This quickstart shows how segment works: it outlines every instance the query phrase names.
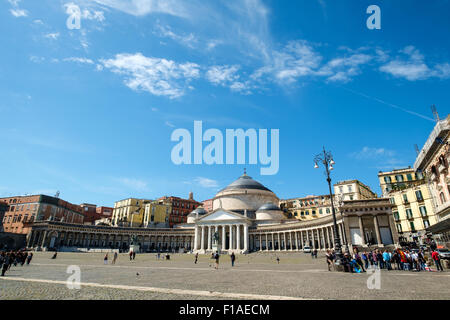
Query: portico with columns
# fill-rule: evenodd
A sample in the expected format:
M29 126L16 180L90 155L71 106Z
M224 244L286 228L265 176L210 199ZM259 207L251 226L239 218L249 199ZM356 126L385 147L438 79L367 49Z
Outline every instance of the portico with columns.
M237 213L221 209L217 209L195 221L194 232L194 252L205 253L218 251L224 253L247 253L249 250L248 241L249 227L252 225L250 219ZM217 240L215 243L214 235L217 234Z

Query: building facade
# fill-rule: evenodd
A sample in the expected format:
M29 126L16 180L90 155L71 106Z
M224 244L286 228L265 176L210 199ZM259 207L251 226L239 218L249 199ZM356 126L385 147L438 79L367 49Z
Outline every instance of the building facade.
M447 115L446 119L438 121L435 126L416 159L414 166L415 170L425 175L427 183L430 187L434 208L438 222L434 225L427 228L435 237L438 241L450 247L450 171L449 167L450 161L450 115Z
M393 216L397 232L398 232L401 242L417 242L422 243L426 238L426 228L436 223L437 219L434 208L432 196L423 174L411 168L405 168L391 171L381 172L378 174L380 185L384 197L389 199L391 203L396 206L393 209Z
M377 198L377 194L370 189L369 187L358 180L345 180L334 184L334 191L336 198L336 200L340 201L373 199Z
M295 218L302 221L316 219L332 213L330 195L315 196L311 195L306 197L281 200L280 203L280 208L286 213L288 218Z
M143 227L143 222L145 209L145 205L152 201L147 199L129 198L115 202L111 220L113 226L136 227Z
M193 199L193 194L192 191L189 195L189 199L185 199L177 197L171 196L165 196L158 199L159 202L166 204L170 206L172 210L169 214L169 226L172 227L176 224L186 223L187 219L187 215L198 207L202 205L202 203L198 202Z
M68 222L77 224L81 224L84 222L84 218L81 207L58 198L44 195L33 195L29 196L20 196L0 198L0 202L8 205L8 211L5 212L3 219L3 227L5 232L21 234L29 234L30 228L26 226L28 222L47 220Z
M162 200L158 201L153 201L145 204L144 215L144 227L147 228L156 227L160 227L169 228L169 221L170 213L172 210L170 203L166 203Z

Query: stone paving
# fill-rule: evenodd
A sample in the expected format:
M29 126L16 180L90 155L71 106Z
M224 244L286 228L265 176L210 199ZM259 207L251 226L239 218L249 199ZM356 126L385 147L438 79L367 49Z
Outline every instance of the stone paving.
M51 260L52 252L37 252L30 265L12 267L5 277L0 277L0 300L13 299L114 299L127 300L150 299L183 299L187 300L208 299L285 299L289 298L310 299L450 299L450 270L442 273L433 272L381 271L381 289L368 289L367 285L368 273L356 274L328 272L324 256L313 260L309 254L297 253L279 253L280 263L276 262L276 253L258 253L237 257L236 265L232 269L229 256L221 256L219 270L214 269L212 260L207 256L200 256L198 263L194 264L194 255L171 254L171 260L158 260L155 254L138 254L135 261L130 261L128 255L120 254L116 265L111 265L112 254L108 265L103 264L104 254L90 253L58 253L57 259ZM64 283L71 274L66 273L68 265L78 265L81 270L81 289L68 289Z

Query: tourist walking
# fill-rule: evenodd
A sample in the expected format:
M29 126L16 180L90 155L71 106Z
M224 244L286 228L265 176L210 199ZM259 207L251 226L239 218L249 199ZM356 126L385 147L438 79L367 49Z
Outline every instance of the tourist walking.
M30 252L27 257L27 259L26 264L29 265L33 257L33 253L31 252Z
M112 259L112 264L115 264L116 261L118 256L117 252L114 252L113 261Z
M280 263L280 259L277 255L276 260L278 265Z
M134 261L135 260L136 254L136 252L132 251L132 256Z
M234 267L234 263L236 258L234 252L233 252L230 257L231 259L231 266Z
M214 256L215 260L215 269L218 269L219 267L219 259L220 257L218 252L217 250Z
M326 260L328 267L328 271L331 271L332 266L334 270L333 257L333 256L331 252L329 251L331 250L327 250L326 253Z
M1 276L4 276L6 271L9 269L11 260L9 259L11 259L10 254L4 254L2 270Z
M432 253L432 259L433 259L435 264L437 268L437 271L441 271L442 272L444 271L442 265L441 266L440 256L439 254L435 249Z
M132 249L129 253L130 262L133 258L133 253Z
M364 263L364 266L367 271L369 265L369 261L367 252L363 252L361 256Z
M198 253L195 254L195 259L194 264L197 264L198 260Z
M104 264L107 265L108 263L108 254L107 252L104 258Z

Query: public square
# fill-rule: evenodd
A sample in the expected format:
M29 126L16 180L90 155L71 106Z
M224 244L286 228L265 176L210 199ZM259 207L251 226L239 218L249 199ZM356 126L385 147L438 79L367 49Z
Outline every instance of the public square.
M231 267L230 256L221 256L219 270L215 270L213 261L207 256L199 256L198 264L194 264L194 256L190 254L171 254L170 260L157 259L156 254L138 254L133 262L127 254L120 254L115 265L111 265L112 254L109 254L108 265L104 265L102 253L58 253L57 259L51 259L53 252L36 252L30 265L12 267L5 277L0 277L0 300L28 299L40 299L61 300L68 299L91 300L163 300L180 299L191 300L206 299L210 300L227 299L364 299L404 299L408 300L421 299L450 299L450 272L425 272L391 271L381 270L381 282L380 289L368 289L367 285L368 273L356 274L329 272L323 254L319 254L318 259L312 259L311 255L303 253L260 253L238 256L234 267ZM68 289L65 282L71 275L66 272L69 265L78 265L81 271L81 289ZM275 260L278 255L280 263Z

